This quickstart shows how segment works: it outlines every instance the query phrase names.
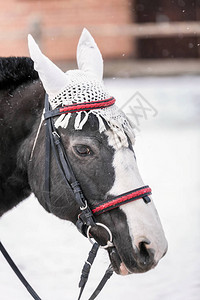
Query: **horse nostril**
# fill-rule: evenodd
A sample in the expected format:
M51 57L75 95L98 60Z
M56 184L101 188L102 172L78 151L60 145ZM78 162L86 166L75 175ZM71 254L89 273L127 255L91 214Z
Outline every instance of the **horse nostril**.
M154 256L153 252L151 248L147 248L147 244L148 245L151 243L148 241L149 242L145 241L141 241L139 244L139 250L140 260L140 264L144 266L145 267L146 267L152 264L154 260Z
M150 244L145 242L140 242L139 245L139 249L141 257L145 258L149 257L149 253L147 248L146 247L147 244Z

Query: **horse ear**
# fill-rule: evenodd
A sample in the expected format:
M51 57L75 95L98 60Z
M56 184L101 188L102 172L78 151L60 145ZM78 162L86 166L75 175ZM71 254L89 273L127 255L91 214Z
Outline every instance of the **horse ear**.
M31 58L34 62L34 66L35 70L39 73L39 76L43 84L44 88L47 93L48 94L54 96L58 94L67 84L67 77L64 72L60 69L49 59L42 53L32 36L29 33L28 38L28 45Z
M77 60L78 68L83 71L91 73L96 76L99 80L102 80L103 76L103 61L102 56L98 47L93 38L87 29L84 28L80 37L77 49Z

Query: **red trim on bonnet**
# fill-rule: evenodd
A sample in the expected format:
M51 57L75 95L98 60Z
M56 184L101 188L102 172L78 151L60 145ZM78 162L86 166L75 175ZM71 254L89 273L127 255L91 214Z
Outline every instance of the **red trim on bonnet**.
M87 102L83 103L79 103L71 105L66 106L59 109L60 113L64 113L75 112L87 110L94 109L102 108L110 106L114 104L116 100L114 100L116 99L112 97L107 99L96 101Z

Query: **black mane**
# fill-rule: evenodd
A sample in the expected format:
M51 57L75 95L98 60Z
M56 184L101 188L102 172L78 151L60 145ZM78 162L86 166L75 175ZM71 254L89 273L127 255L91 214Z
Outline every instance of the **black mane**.
M33 65L33 61L28 57L0 57L0 89L13 88L14 88L25 82L32 81L38 79L38 74L34 69Z

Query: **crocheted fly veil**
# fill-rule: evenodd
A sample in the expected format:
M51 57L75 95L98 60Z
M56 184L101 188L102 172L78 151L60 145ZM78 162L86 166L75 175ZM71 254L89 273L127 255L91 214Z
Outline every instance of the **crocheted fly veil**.
M49 101L52 109L69 107L80 107L85 105L94 104L94 108L77 110L74 112L66 112L57 117L55 123L55 127L67 128L72 113L76 113L74 127L77 130L81 130L87 121L90 114L92 113L97 117L99 125L99 131L102 132L106 130L106 123L111 130L112 130L114 139L115 146L120 147L121 145L128 146L128 142L127 135L134 143L134 138L133 127L124 114L114 103L115 99L109 94L104 85L102 80L103 74L103 62L101 54L94 40L88 31L84 29L80 38L77 49L77 61L79 69L77 70L71 70L64 73L45 56L44 56L31 36L29 34L29 49L32 60L33 59L35 68L38 72L41 80L46 91L49 96ZM112 105L105 104L105 107L101 108L95 107L95 104L107 101L109 103L108 99L112 99Z

